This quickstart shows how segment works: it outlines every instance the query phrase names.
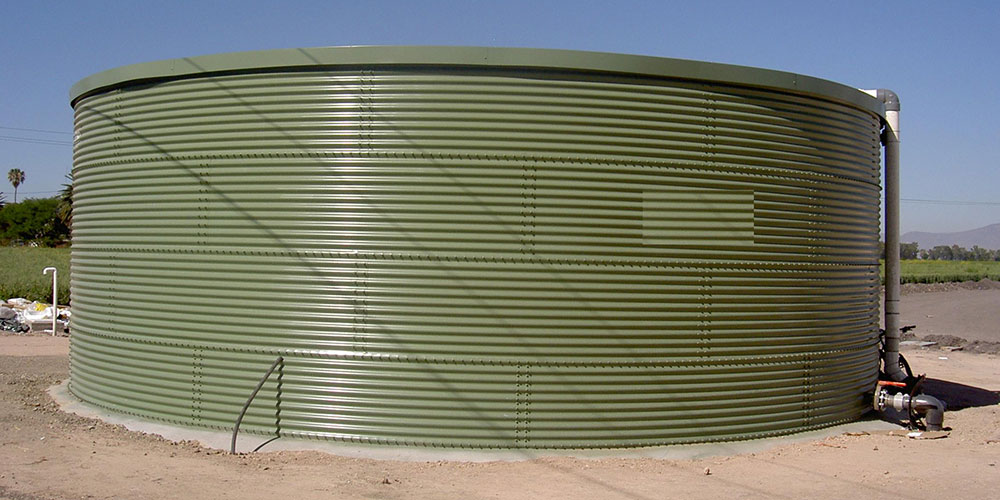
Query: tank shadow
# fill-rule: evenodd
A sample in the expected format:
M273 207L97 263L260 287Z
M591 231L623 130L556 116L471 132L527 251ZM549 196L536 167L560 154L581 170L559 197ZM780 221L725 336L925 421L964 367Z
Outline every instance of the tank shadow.
M922 391L937 398L946 403L948 411L952 411L967 408L995 405L1000 403L1000 391L994 391L938 379L929 378L923 383Z

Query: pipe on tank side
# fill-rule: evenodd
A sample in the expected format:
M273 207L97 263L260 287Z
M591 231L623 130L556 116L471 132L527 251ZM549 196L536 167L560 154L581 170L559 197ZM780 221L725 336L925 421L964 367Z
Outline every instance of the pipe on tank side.
M893 91L885 89L864 91L885 103L885 128L881 139L885 148L885 253L886 257L885 284L885 306L884 314L885 340L883 364L886 375L893 380L900 381L906 379L907 375L900 367L899 358L900 329L899 310L900 284L899 233L900 209L899 185L900 129L899 124L900 102L898 96Z
M885 239L886 243L885 304L884 320L886 333L884 368L887 375L894 380L904 380L908 375L900 368L899 359L900 326L899 313L900 283L900 243L899 239L900 211L899 189L900 175L900 126L899 122L900 102L898 96L890 90L879 89L876 96L886 104L886 125L882 140L885 147Z
M887 88L866 92L883 102L885 106L885 127L881 139L885 149L885 252L886 256L885 285L885 306L884 315L885 337L883 368L887 378L896 381L907 380L907 373L901 368L899 349L901 333L899 317L900 287L900 259L899 246L900 198L899 194L900 172L900 125L899 121L900 103L898 95ZM875 405L879 412L889 407L923 415L927 431L941 431L946 404L934 397L924 394L910 395L899 393L891 395L884 388L878 387L875 396Z

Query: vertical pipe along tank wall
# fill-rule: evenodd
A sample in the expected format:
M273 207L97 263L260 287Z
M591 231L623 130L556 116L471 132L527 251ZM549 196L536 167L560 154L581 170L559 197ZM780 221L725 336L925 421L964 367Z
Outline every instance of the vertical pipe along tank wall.
M96 74L75 85L74 212L72 274L71 392L88 403L116 412L183 425L229 429L257 380L279 354L286 359L250 407L244 431L388 445L518 448L629 447L771 436L852 421L862 415L877 374L880 103L855 89L799 75L758 69L636 56L522 49L364 47L291 50L219 55L137 65Z

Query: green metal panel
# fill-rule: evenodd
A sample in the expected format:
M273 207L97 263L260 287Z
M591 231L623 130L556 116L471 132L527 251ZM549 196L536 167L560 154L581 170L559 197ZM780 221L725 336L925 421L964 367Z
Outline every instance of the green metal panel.
M287 363L263 388L243 424L247 431L273 434L280 409L280 434L392 445L521 448L627 447L759 437L810 429L857 419L876 377L878 312L879 107L874 99L818 79L809 90L774 83L788 74L759 70L708 65L713 80L698 79L691 62L671 76L676 61L621 56L554 51L487 50L505 64L470 64L470 54L488 49L309 49L316 62L278 67L271 52L216 57L214 70L163 73L192 60L132 67L96 75L74 87L76 118L71 363L71 391L88 402L133 415L202 427L231 428L246 396L277 355ZM655 71L624 71L639 60L660 62Z

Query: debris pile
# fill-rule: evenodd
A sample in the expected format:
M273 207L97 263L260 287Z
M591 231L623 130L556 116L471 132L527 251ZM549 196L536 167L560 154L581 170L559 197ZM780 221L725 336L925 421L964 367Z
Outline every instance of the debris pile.
M53 314L57 314L57 333L67 333L69 320L71 313L69 306L58 306L54 308L49 304L29 300L22 298L12 298L5 300L0 300L0 331L22 334L32 331L38 331L51 329Z

